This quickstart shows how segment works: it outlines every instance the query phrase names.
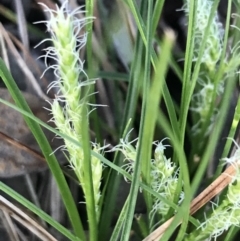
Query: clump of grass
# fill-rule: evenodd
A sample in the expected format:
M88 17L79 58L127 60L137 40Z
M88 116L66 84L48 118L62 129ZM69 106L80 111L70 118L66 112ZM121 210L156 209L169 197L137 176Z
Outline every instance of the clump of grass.
M219 202L214 203L213 208L205 213L205 208L201 209L196 217L192 217L191 202L198 188L205 185L202 181L208 164L217 146L227 113L231 95L236 82L239 59L238 44L238 31L233 31L230 42L229 32L231 8L231 0L228 6L227 18L224 29L217 12L218 1L202 0L186 1L183 7L183 11L188 22L188 31L183 74L174 61L172 50L177 37L171 29L165 29L161 40L155 33L157 21L162 10L164 1L142 0L139 7L132 1L124 1L128 4L118 3L127 14L131 13L135 21L138 31L135 41L134 57L131 64L128 80L127 98L123 115L115 137L121 137L118 143L109 150L115 154L114 160L108 160L104 157L103 148L98 144L104 140L90 141L89 132L90 105L94 106L93 87L98 80L89 80L87 73L93 74L92 43L88 41L87 48L88 71L79 56L79 52L83 50L88 38L88 33L82 34L85 27L89 31L89 39L92 40L93 33L92 26L93 17L77 18L86 13L80 8L71 11L67 1L55 11L47 9L51 19L45 22L50 33L53 46L46 49L46 57L54 59L56 64L48 68L53 69L57 79L49 88L57 88L57 94L51 104L52 121L56 124L55 133L65 140L63 149L83 191L85 199L89 234L89 240L115 240L128 241L132 229L141 239L148 240L169 240L179 224L182 223L175 240L191 240L216 239L223 234L233 238L236 233L229 231L234 226L239 226L239 148L229 157L230 144L226 142L222 155L223 159L235 167L236 172L231 177L226 193L219 194ZM47 144L42 144L43 138L37 122L49 128L31 115L1 60L1 75L21 110L40 145L61 192L74 232L70 232L46 215L42 215L42 210L31 205L13 192L11 195L45 220L71 240L88 240L72 197L63 175ZM114 213L119 173L131 184L129 195L120 212L116 223L111 233L109 229ZM175 71L183 85L180 105L174 102L165 80L169 66ZM135 139L130 140L130 131L133 122L128 120L135 117L137 98L142 97L141 115L139 119L140 127ZM134 218L137 196L142 192L146 205L146 212L143 218ZM229 135L230 139L235 135L239 121L239 110L240 106L238 102ZM166 138L160 141L154 139L154 131L156 126L160 128ZM159 101L165 101L167 116L159 107ZM184 144L187 137L191 143L191 151L185 150ZM93 11L93 2L89 0L86 8L91 14ZM216 178L220 173L223 165L221 162L215 174ZM7 193L11 193L2 183L0 188ZM204 202L206 210L211 204L210 199ZM232 44L232 54L227 54L228 46ZM168 147L173 149L172 156L166 153ZM95 116L94 120L100 121L98 128L102 127L99 116ZM189 113L192 119L191 125L187 122ZM152 45L153 42L158 46L154 49ZM136 219L137 228L132 224ZM160 223L162 226L153 231ZM162 144L168 141L171 144ZM236 3L238 11L240 6Z

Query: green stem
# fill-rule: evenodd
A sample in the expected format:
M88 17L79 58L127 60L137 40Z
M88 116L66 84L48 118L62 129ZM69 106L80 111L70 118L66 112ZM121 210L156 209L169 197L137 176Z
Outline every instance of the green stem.
M84 191L86 203L90 235L90 241L97 241L98 239L98 232L97 219L96 206L94 198L93 180L91 162L91 152L89 144L90 143L88 129L89 131L87 113L87 109L85 106L82 111L82 139L84 140L82 144L84 156L83 165L83 175ZM86 105L85 103L84 106Z

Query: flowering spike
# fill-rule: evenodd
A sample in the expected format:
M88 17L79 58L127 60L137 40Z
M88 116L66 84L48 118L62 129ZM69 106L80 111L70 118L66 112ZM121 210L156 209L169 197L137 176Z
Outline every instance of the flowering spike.
M50 18L48 21L44 21L52 37L51 39L53 46L46 49L46 53L45 58L51 58L55 60L56 64L49 67L53 69L57 79L48 88L58 88L58 94L51 105L53 117L52 119L55 123L59 131L64 134L81 143L83 143L81 134L82 118L82 110L88 106L82 100L86 97L82 95L82 86L91 85L95 81L90 81L83 69L84 62L79 57L79 52L86 42L86 34L81 34L82 29L88 22L93 20L90 18L77 19L76 14L83 13L82 9L78 8L74 11L70 11L68 8L68 1L65 1L60 8L58 6L56 11L48 9L45 5L46 11L50 14ZM83 150L67 139L64 139L65 143L65 147L62 148L68 151L69 155L68 159L80 182L84 193L86 196L86 188L85 177L90 173L84 173L84 157ZM98 206L101 194L100 193L100 188L102 173L102 162L97 158L93 156L91 160L93 183L94 200L95 202L96 212L98 219L100 211ZM80 82L80 75L82 72L87 80ZM94 151L98 151L100 148L93 144Z

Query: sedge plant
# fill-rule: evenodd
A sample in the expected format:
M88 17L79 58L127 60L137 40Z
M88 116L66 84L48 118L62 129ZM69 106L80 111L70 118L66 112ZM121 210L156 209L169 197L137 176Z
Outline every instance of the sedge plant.
M230 98L236 84L237 69L240 62L239 45L238 17L235 18L235 25L230 29L230 21L232 1L229 0L226 23L221 23L217 9L219 1L207 0L185 1L182 9L187 27L187 37L183 71L179 67L172 54L177 35L171 30L166 28L161 39L156 34L157 24L163 9L164 1L143 0L138 3L130 0L118 1L118 6L122 7L123 15L132 14L137 30L133 55L128 77L128 87L121 127L116 128L119 132L114 139L119 139L119 143L101 146L102 140L92 141L89 134L92 115L95 107L92 98L97 79L89 79L88 74L93 77L94 59L92 53L94 34L92 27L94 2L88 0L86 5L87 15L82 7L72 10L67 0L55 10L43 6L50 19L44 22L50 35L51 46L46 49L45 59L51 58L55 64L46 68L53 70L56 78L48 88L55 88L55 97L50 103L50 110L56 129L51 128L33 116L15 85L2 60L0 62L0 73L18 107L10 106L21 112L39 144L57 183L72 225L72 231L68 230L41 210L1 183L0 188L58 230L70 240L96 240L126 241L131 240L131 233L135 233L139 240L159 240L160 236L155 236L151 232L174 215L173 219L160 240L170 240L176 230L174 240L223 240L225 236L232 240L237 232L231 232L232 228L240 225L239 171L240 151L239 146L233 139L239 123L240 102L238 98L229 136L236 145L236 150L229 156L230 145L228 140L222 153L222 160L216 168L215 178L220 174L224 165L233 165L236 171L231 180L226 191L204 206L196 216L190 218L190 209L191 201L199 188L203 188L207 185L202 182L208 164L217 146L227 113ZM83 220L76 207L78 200L74 200L62 172L46 139L42 134L39 124L55 132L58 137L64 139L64 145L61 149L67 157L69 166L75 173L77 181L83 192L87 215L87 227L83 228ZM118 214L117 222L112 225L120 173L130 185L129 195ZM165 79L169 66L182 82L181 103L177 104L172 97ZM134 131L129 131L133 126L138 97L142 99L139 131L131 141ZM143 196L146 206L144 214L134 215L139 194ZM87 43L87 69L80 57ZM155 140L154 133L156 126L163 134L159 140ZM114 160L109 160L104 157L104 153L114 153ZM191 144L191 151L183 149L187 138ZM166 105L166 114L158 106L161 101ZM235 1L236 10L240 10L239 2ZM102 122L96 114L93 120ZM187 122L191 115L191 123ZM116 73L120 80L121 74Z

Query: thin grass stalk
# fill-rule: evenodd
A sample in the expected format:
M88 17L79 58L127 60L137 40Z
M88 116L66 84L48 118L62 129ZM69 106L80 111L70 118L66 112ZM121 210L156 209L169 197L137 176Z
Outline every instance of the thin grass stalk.
M142 88L143 90L143 95L141 115L140 129L144 128L144 126L147 126L146 119L147 111L146 111L148 107L147 104L148 99L150 98L149 93L150 95L149 90L151 75L150 71L151 65L151 59L152 37L152 21L153 1L149 0L147 7L145 3L145 5L147 10L146 17L146 37L147 43L145 51L146 51L145 55L144 72L144 76ZM150 166L151 152L152 140L153 136L150 135L148 141L146 139L144 147L145 151L143 152L147 155L142 156L141 175L143 182L150 186L151 185L150 180L151 180L150 171ZM143 191L143 193L147 208L147 213L149 214L152 208L153 203L151 195L147 192ZM146 138L144 135L141 137Z
M236 227L234 226L230 228L227 233L224 239L224 241L233 241L235 237L239 232L239 227Z
M155 33L156 33L157 26L158 26L161 14L162 14L163 6L165 2L165 0L157 0L154 5L154 8L152 20L152 38L153 38Z
M114 229L111 235L110 241L118 241L120 236L121 231L126 218L126 213L128 205L129 199L129 195L128 198L127 198L121 211L116 224L115 225Z
M82 144L83 151L84 157L83 169L85 174L84 181L85 198L88 218L89 228L89 240L92 241L97 241L98 239L98 232L97 217L96 208L94 197L93 181L92 170L90 145L89 144L90 142L89 137L89 133L87 108L83 108L82 111L82 139L84 140Z
M143 95L141 114L140 120L139 141L139 145L134 166L133 181L132 179L131 186L129 196L129 203L127 207L127 213L126 215L131 219L127 219L124 224L121 239L124 240L128 240L129 235L130 237L130 232L132 224L137 197L138 193L140 178L141 168L142 170L141 164L142 156L140 159L140 151L142 147L143 138L143 132L145 116L147 96L148 96L149 80L148 75L150 66L149 55L149 46L146 41L144 52L147 56L148 61L149 62L145 61L145 68L143 72L143 78L140 77L139 82L142 88L142 97ZM147 19L147 14L150 6L147 2L142 0L140 4L140 9L142 16ZM129 2L134 5L134 10L137 10L136 6L136 2ZM138 17L139 15L139 20L141 20L140 13L139 11L136 11ZM145 198L145 200L147 205L147 209L149 208L149 204ZM140 35L142 36L141 30L139 29ZM142 38L143 42L145 41Z
M94 22L90 21L86 24L86 32L88 33L86 47L87 51L87 55L88 71L88 75L91 79L93 76L93 60L92 43L92 37L93 23ZM93 14L94 6L94 0L86 0L86 18L92 18Z
M228 156L232 145L232 138L233 140L237 133L238 135L237 131L239 127L240 121L240 98L238 98L238 102L235 109L235 113L233 119L230 131L228 135L229 140L227 140L223 151L222 157L224 157ZM222 170L223 168L223 167L220 162L219 166Z
M86 24L87 39L86 46L86 57L88 69L87 68L87 73L90 79L94 77L95 77L94 68L93 50L92 49L93 43L92 39L93 33L93 23L94 22L90 21ZM93 119L94 126L93 126L97 139L97 141L102 143L100 131L100 122L97 111L94 111L91 116L91 119ZM94 15L94 0L86 0L86 18L92 18ZM92 95L91 98L91 104L95 104L96 102L96 100L95 95ZM89 92L94 92L94 86L92 86L90 87L91 91Z
M135 0L125 0L125 1L128 5L133 15L137 25L138 29L138 31L139 31L142 38L143 42L146 47L147 44L147 40L145 34L146 31L144 22L143 21L140 13L138 9L138 7Z
M187 117L189 106L188 101L187 99L191 99L191 93L189 93L189 88L191 84L193 85L194 83L190 83L191 78L192 62L194 50L194 39L196 19L197 2L198 0L196 1L190 1L190 11L188 19L188 30L186 48L184 64L183 80L183 84L181 97L180 112L179 124L180 128L180 139L182 148L183 148L184 142ZM190 104L190 100L189 101Z

